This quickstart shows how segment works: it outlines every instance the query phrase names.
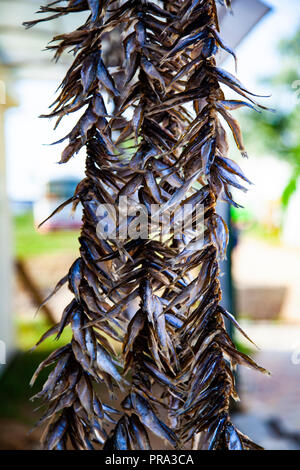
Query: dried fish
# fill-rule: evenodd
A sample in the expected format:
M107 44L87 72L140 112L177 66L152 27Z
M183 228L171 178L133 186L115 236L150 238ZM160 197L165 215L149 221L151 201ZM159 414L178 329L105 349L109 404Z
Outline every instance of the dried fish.
M46 117L55 117L57 127L62 118L74 112L81 114L75 126L68 135L56 142L67 142L59 161L64 164L84 147L86 151L85 177L77 187L73 196L56 209L51 216L71 203L74 209L80 201L83 208L82 226L79 241L79 256L48 298L66 283L73 295L60 320L43 335L38 344L53 334L58 339L66 327L71 329L72 342L53 353L40 364L32 379L31 385L44 367L53 366L42 389L34 398L41 399L46 409L38 424L46 423L41 443L45 449L66 449L68 445L77 450L101 447L106 450L147 450L151 448L149 431L175 448L185 445L194 449L229 450L256 449L260 448L235 428L230 420L229 399L238 399L235 389L233 369L238 364L267 372L235 347L226 330L224 318L228 319L248 339L233 315L221 307L220 259L225 256L228 239L228 230L224 221L216 212L217 200L224 200L239 208L230 191L232 187L246 192L245 183L251 184L237 163L228 158L228 143L220 116L227 122L242 155L246 155L240 126L230 112L243 106L259 111L264 109L235 77L217 66L215 57L219 47L236 57L220 36L216 0L168 0L163 2L99 0L56 0L39 9L46 16L24 25L29 28L38 23L78 12L87 12L85 24L74 31L60 34L47 47L55 53L56 61L66 51L74 52L74 60L61 83L57 96ZM127 197L133 210L141 203L146 207L145 228L150 229L148 238L133 238L133 230L142 223L131 210L119 221L122 197ZM118 389L126 392L119 411L101 401L96 383L102 383L111 397ZM115 232L107 230L105 237L99 236L99 224L106 216L110 224L117 225ZM228 86L245 100L226 100L221 84ZM185 204L189 209L187 230L177 232ZM113 36L119 38L121 47L113 51L104 46ZM199 204L203 209L202 227L195 229ZM168 216L174 230L160 230L160 225ZM108 95L115 107L110 115L105 108ZM112 339L122 344L122 353L116 354ZM102 214L97 210L105 204L108 210ZM117 62L111 67L110 52ZM155 230L151 231L153 219L156 223Z

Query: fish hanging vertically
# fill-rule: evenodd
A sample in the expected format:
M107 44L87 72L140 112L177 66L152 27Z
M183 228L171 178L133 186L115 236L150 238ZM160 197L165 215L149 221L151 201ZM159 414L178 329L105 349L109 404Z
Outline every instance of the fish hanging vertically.
M246 156L240 128L230 112L242 106L259 107L252 94L233 76L216 65L216 56L219 46L237 58L220 36L215 0L176 0L170 1L126 0L69 0L50 3L40 11L51 15L25 25L30 27L39 22L76 12L88 11L86 22L75 31L56 36L48 49L54 49L57 60L65 50L74 51L74 60L63 81L49 117L55 117L58 125L62 118L73 112L83 110L78 123L64 139L68 142L60 160L64 164L82 148L86 147L86 174L72 198L63 204L83 205L83 222L80 238L80 256L72 265L67 276L58 283L55 293L66 281L74 297L62 314L61 321L41 338L56 334L58 338L66 326L72 329L72 342L50 355L40 366L34 376L33 381L43 367L56 363L38 397L43 399L48 408L38 424L47 423L41 444L48 449L86 449L99 448L118 450L150 449L153 433L173 448L216 449L255 449L260 447L233 427L229 414L230 398L236 399L233 369L238 363L266 372L237 349L225 330L225 318L240 328L234 317L220 306L221 297L219 260L225 255L228 238L227 226L215 209L218 199L237 206L232 197L231 187L246 190L243 185L249 183L237 163L228 158L228 143L219 115L227 122L242 155ZM111 68L106 65L102 45L116 29L119 35L122 63ZM127 392L120 406L113 408L102 400L95 384L103 384L112 395L118 395L118 389ZM178 234L177 227L185 207L189 208L188 232ZM243 100L226 100L221 84L233 89ZM194 231L199 205L203 210L202 230ZM124 197L128 203L129 211L120 221L120 202ZM123 344L121 357L113 350L109 337ZM107 96L115 102L112 116L107 110ZM103 233L103 217L114 230ZM135 210L141 206L145 212L142 220ZM147 236L134 237L137 231L143 232L146 227ZM160 220L152 233L153 218Z

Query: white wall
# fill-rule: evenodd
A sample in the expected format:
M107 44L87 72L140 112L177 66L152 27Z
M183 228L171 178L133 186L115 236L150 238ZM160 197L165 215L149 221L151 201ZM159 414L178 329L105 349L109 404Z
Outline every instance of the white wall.
M5 149L4 138L4 119L5 105L0 104L0 375L5 367L1 362L8 361L15 348L12 310L12 234L8 200L7 201L6 186Z

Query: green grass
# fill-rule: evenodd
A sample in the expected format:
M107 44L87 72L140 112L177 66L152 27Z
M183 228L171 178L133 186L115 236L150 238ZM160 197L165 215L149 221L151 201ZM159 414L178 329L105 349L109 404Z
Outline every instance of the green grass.
M25 352L29 351L39 340L46 331L50 328L49 324L40 312L37 317L30 319L18 318L16 319L17 341L17 346ZM59 340L55 340L55 335L51 336L41 343L38 347L38 351L50 351L58 348L64 345L70 341L71 337L71 333L70 328L66 328L61 336Z
M31 425L37 420L39 413L34 413L35 408L38 406L38 403L31 403L30 398L40 390L51 368L45 368L41 373L33 387L31 388L29 383L34 372L38 366L48 355L50 351L36 351L32 353L19 352L6 368L3 374L0 378L0 418L15 419Z
M25 423L33 424L41 412L33 413L38 404L29 401L30 397L40 390L51 368L47 368L40 374L35 385L31 388L29 384L31 378L39 363L43 360L54 350L69 342L71 334L68 327L57 342L53 336L47 339L36 349L32 353L30 350L47 330L50 325L40 312L36 317L16 317L16 345L19 351L15 357L0 376L0 417L17 419ZM78 249L78 231L74 230L45 233L38 232L34 227L33 216L30 212L14 218L14 228L15 256L24 259L46 254L65 253L75 253Z
M34 372L40 363L54 350L64 345L69 342L71 336L70 329L66 329L59 340L55 341L53 337L47 339L37 348L33 351L30 350L50 326L47 321L41 316L31 320L17 319L16 325L17 329L17 346L19 351L0 377L0 418L14 418L31 425L36 421L41 412L35 413L34 410L40 403L30 402L30 397L40 390L52 367L46 368L42 371L33 387L28 386Z
M45 233L38 232L34 227L33 216L31 212L15 217L14 221L15 235L15 255L23 259L33 256L61 252L68 253L76 251L78 248L78 230L60 231Z

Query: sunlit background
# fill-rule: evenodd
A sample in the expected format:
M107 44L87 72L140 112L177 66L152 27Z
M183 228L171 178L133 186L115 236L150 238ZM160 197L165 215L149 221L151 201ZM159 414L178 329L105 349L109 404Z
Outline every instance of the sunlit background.
M231 228L234 242L230 275L230 256L224 268L224 282L234 287L224 293L243 326L258 346L259 351L236 334L234 339L244 351L249 352L273 374L270 378L248 370L238 370L238 380L241 402L234 411L234 419L242 431L268 449L300 449L300 235L300 126L300 0L235 0L233 4L233 17L229 13L222 21L226 42L237 45L238 77L247 88L258 94L271 96L258 99L262 104L275 110L259 114L251 110L236 113L242 124L249 159L242 159L232 146L232 154L253 184L248 193L236 193L236 199L244 208L231 210ZM64 288L36 315L37 306L50 292L77 256L80 211L73 216L67 208L39 231L34 227L50 214L57 204L71 196L75 186L84 174L84 156L80 153L66 165L59 165L61 145L50 145L71 131L75 116L65 119L54 133L52 121L37 117L48 112L48 107L55 99L55 93L72 57L65 56L60 64L51 63L51 52L42 50L55 33L76 28L82 21L82 14L40 25L26 32L21 23L33 18L42 0L0 0L0 171L0 222L1 226L0 245L0 340L6 343L6 364L0 365L0 449L25 449L38 448L39 429L27 434L40 413L28 399L34 392L27 383L38 362L58 344L49 339L33 353L28 352L50 324L58 319L70 296ZM224 57L222 66L235 73L233 59ZM36 388L40 388L44 375L38 382Z

